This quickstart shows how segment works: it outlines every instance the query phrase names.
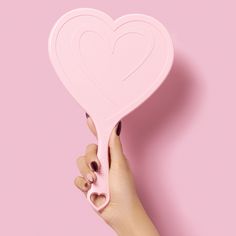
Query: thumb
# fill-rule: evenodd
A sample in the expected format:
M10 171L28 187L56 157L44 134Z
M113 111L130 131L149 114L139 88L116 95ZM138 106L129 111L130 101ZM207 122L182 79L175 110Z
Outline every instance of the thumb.
M113 165L118 164L118 163L123 161L123 159L125 159L121 142L120 138L121 128L121 121L119 121L115 127L113 129L110 137L109 144L110 155L111 167L111 169Z

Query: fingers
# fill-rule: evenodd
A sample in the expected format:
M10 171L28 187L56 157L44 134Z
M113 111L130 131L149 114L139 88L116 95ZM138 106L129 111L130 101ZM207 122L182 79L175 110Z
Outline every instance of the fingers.
M120 138L121 128L121 121L119 121L113 129L109 140L109 166L110 168L112 164L112 160L114 162L120 163L121 160L121 163L124 159L126 161L125 155L124 155L122 146ZM87 162L91 169L96 170L97 165L99 165L98 168L99 170L100 164L100 163L97 157L97 147L91 147L92 151L90 154L86 154L87 158L86 157ZM91 117L86 113L87 120L87 124L92 133L97 137L97 134L95 125ZM92 167L91 164L95 167L93 168L90 167Z
M111 154L113 154L117 153L118 155L123 154L122 146L120 140L119 136L121 131L121 122L120 120L114 128L111 135L109 143ZM92 119L89 115L90 114L86 113L87 120L87 124L92 133L97 137L97 135L96 128Z
M111 148L112 149L122 150L122 147L119 136L121 131L121 122L120 120L114 128L111 135L109 145ZM97 134L95 125L92 119L89 115L90 114L86 113L87 123L88 126L92 133L97 137Z
M96 177L95 173L91 170L87 164L86 157L87 156L81 156L76 160L78 168L81 174L87 182L92 183L96 181Z
M81 156L76 160L78 168L81 174L85 181L89 182L87 183L92 183L96 181L97 178L95 173L93 172L99 170L101 165L99 159L98 161L97 152L97 145L95 144L89 144L86 148L85 155L83 156Z
M120 138L121 126L121 122L120 120L114 128L113 128L110 138L109 142L110 150L111 157L114 158L124 155L123 152L123 150Z
M91 170L96 172L100 169L101 165L99 160L97 156L97 150L98 146L95 144L89 144L86 148L86 159L85 157L87 165L89 166Z
M86 193L91 187L91 186L90 182L87 182L83 177L79 176L77 176L74 181L74 183L81 191Z

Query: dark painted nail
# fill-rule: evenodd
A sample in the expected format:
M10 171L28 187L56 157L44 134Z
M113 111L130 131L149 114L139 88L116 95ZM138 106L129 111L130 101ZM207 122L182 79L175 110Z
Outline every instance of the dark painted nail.
M86 118L89 118L90 117L88 113L86 111Z
M98 169L98 165L96 161L92 161L90 164L92 169L96 172Z
M88 188L88 184L87 181L84 185L85 188Z
M116 129L116 134L119 136L121 132L121 121L119 121L119 122Z
M108 147L108 158L109 168L110 170L111 164L111 158L110 151L110 147Z

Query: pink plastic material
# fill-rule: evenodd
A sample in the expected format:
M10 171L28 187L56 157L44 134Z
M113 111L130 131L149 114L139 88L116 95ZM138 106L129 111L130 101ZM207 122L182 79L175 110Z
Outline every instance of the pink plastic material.
M51 61L57 74L64 85L71 94L94 121L97 130L98 138L98 157L101 163L101 169L97 174L97 180L88 192L86 196L96 211L101 211L110 201L108 178L109 169L108 162L108 144L110 135L112 130L119 120L143 103L160 85L166 77L169 72L173 62L174 53L172 41L167 31L163 25L152 17L140 14L133 14L122 16L114 21L110 16L98 10L86 8L81 8L70 11L59 18L50 33L48 48ZM105 195L106 200L101 206L95 206L91 200L91 194Z

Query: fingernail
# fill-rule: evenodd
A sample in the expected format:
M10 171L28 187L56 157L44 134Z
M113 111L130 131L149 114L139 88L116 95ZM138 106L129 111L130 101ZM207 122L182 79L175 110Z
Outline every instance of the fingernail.
M88 181L92 183L94 181L93 177L90 173L86 175Z
M116 131L117 136L119 136L121 132L121 122L120 120L117 126Z
M86 188L88 188L88 186L89 186L87 182L84 184L85 189Z
M88 113L86 111L86 118L89 118L90 117Z
M91 168L96 172L98 169L98 165L96 161L92 161L90 164Z

